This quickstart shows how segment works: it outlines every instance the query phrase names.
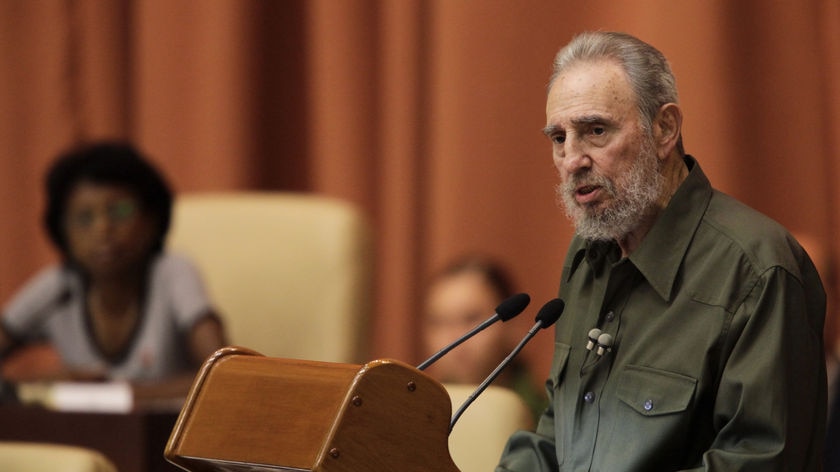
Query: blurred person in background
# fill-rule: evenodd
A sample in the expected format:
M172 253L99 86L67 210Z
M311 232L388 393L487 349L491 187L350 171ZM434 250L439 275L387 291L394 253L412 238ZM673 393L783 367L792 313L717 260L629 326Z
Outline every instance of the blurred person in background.
M209 355L225 345L225 332L196 269L189 260L163 250L170 223L173 195L164 177L130 144L119 142L99 142L75 147L57 157L45 177L47 202L43 220L50 240L61 255L61 262L43 269L26 283L3 308L0 320L0 352L4 377L9 381L58 380L111 380L132 382L135 397L185 395L199 366ZM26 347L54 353L55 361L25 362Z
M514 294L511 278L501 264L481 255L466 255L450 263L432 277L426 293L423 323L423 345L426 356L430 356L491 316L499 303ZM510 330L502 326L490 326L445 355L429 367L428 374L443 383L479 385L511 351L519 341ZM524 363L515 358L513 363L503 370L493 385L510 388L519 394L537 419L547 404L547 398L535 386L533 377Z

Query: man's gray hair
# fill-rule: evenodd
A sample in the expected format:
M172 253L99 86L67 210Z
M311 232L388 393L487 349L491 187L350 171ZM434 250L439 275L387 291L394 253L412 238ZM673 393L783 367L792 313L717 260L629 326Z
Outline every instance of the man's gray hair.
M617 32L585 32L574 37L571 42L558 52L553 63L553 71L549 83L549 89L561 73L576 63L584 61L613 60L622 67L637 98L637 104L643 124L648 132L661 106L667 103L678 103L678 96L674 77L667 60L662 53L650 45L628 34Z

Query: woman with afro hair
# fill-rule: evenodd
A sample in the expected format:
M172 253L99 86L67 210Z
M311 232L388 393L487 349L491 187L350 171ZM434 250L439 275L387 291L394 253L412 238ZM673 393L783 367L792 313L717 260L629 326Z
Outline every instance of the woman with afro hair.
M186 258L163 250L170 222L173 197L165 178L132 145L121 142L98 142L73 148L59 156L45 176L47 202L44 221L49 238L62 257L61 263L40 270L5 306L0 319L0 357L13 356L16 349L35 343L47 343L60 359L59 367L26 375L45 377L39 380L121 380L133 383L135 392L185 393L197 369L206 358L226 343L223 326L213 307L197 270Z

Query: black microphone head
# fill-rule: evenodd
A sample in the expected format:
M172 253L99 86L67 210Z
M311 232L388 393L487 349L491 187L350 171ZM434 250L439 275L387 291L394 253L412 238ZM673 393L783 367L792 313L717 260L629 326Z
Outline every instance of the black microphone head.
M513 318L522 312L530 302L530 296L525 293L518 293L504 300L496 307L495 312L503 322L505 322Z
M535 318L535 321L541 324L541 328L546 328L557 322L564 309L565 305L564 300L557 298L551 300L542 306Z

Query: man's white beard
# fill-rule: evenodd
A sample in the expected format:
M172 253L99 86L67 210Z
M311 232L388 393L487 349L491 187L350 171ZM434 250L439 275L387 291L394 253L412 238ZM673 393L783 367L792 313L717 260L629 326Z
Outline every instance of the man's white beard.
M557 193L567 215L574 223L577 235L590 240L620 240L633 231L654 209L664 187L664 178L660 171L660 162L657 158L650 138L646 138L637 158L625 176L616 182L596 173L589 168L577 174L571 175L567 181L557 186ZM611 197L608 205L602 209L579 204L575 199L575 189L582 185L598 185Z

